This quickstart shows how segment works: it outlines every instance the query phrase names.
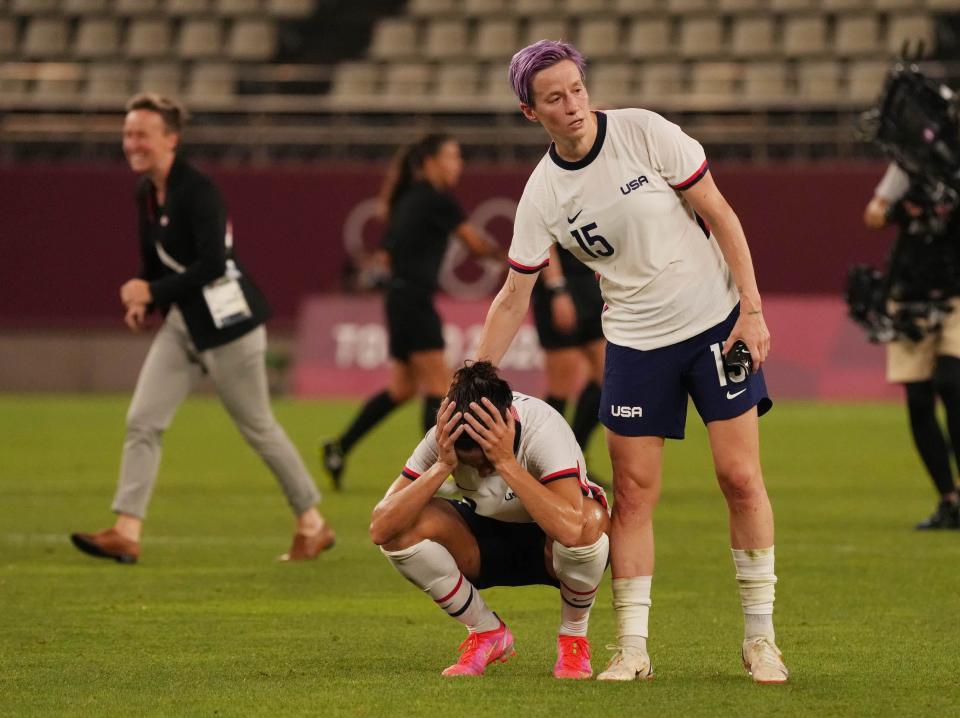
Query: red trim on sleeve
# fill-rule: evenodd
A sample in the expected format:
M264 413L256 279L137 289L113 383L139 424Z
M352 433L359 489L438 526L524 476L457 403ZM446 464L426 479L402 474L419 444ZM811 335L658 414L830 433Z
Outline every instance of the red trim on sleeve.
M579 467L572 467L566 469L560 470L539 478L540 483L544 484L564 478L575 478L579 479Z
M402 471L403 476L410 480L415 480L419 478L421 474L414 471L405 466Z
M521 264L510 258L508 258L508 263L511 268L518 272L525 274L532 274L538 272L549 265L549 257L540 264L536 266L529 266Z
M684 190L688 189L697 183L705 175L709 168L708 165L708 161L705 159L701 166L686 180L676 185L671 185L672 188L676 190Z

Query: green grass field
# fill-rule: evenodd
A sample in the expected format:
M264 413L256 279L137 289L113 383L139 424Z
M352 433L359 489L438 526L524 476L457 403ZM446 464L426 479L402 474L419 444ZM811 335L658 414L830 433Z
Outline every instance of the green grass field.
M213 398L193 398L183 407L165 441L165 456L146 531L141 562L132 567L84 557L68 544L68 532L105 527L119 462L127 397L4 397L0 406L0 715L233 715L398 716L415 715L636 716L956 716L960 699L957 686L960 532L917 534L911 524L931 510L935 499L909 443L903 407L895 405L827 405L782 403L762 422L765 470L777 517L778 641L794 674L785 687L755 687L738 664L741 621L727 538L724 503L712 477L703 428L691 418L688 440L668 444L664 494L657 516L658 564L651 621L655 681L644 684L561 683L550 678L560 597L550 588L491 589L486 601L506 619L516 636L518 656L479 679L442 680L438 672L454 659L463 629L393 571L365 535L369 512L406 458L417 437L418 409L401 410L356 450L349 464L345 493L326 493L322 509L339 533L338 546L315 562L287 566L272 559L287 548L293 526L278 488ZM352 410L352 404L279 401L276 413L314 468L316 438L340 428ZM603 668L616 631L607 580L591 620L595 670ZM600 434L587 456L599 475L610 476Z

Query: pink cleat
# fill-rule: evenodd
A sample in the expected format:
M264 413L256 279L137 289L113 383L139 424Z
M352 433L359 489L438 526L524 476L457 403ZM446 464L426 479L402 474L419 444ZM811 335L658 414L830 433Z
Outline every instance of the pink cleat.
M553 671L554 677L560 679L587 679L593 675L590 659L590 646L586 637L560 634L557 639L557 648L558 656Z
M486 666L496 661L503 663L515 655L513 635L501 620L499 628L490 631L479 633L471 633L459 647L461 654L459 660L442 672L442 676L479 676L485 672Z

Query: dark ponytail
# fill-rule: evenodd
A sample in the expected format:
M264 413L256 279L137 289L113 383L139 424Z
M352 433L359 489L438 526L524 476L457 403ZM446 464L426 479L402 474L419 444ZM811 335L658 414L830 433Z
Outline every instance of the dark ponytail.
M485 397L491 401L503 417L512 405L513 394L509 384L497 374L497 368L487 361L467 363L455 373L447 397L456 404L456 410L465 413L471 412L470 403L475 402L486 409L481 399ZM462 450L479 448L477 443L464 431L456 440L455 447Z
M401 148L395 156L388 171L381 190L380 195L387 212L387 219L392 212L399 197L416 181L422 178L422 168L426 159L437 155L443 145L454 140L453 136L446 133L439 132L426 135L416 142Z

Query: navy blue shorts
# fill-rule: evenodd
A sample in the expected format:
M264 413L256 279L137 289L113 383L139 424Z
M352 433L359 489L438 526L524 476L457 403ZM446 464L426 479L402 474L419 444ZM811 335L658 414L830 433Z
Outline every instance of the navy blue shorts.
M476 587L542 585L559 587L559 583L547 571L545 559L546 534L536 523L522 523L504 522L477 514L471 502L465 500L457 501L448 499L467 524L479 547L481 563L479 576L471 580Z
M643 351L608 343L599 417L602 424L617 434L624 436L657 436L676 439L683 439L689 395L704 423L737 417L756 406L761 416L772 407L761 369L740 382L733 382L724 375L720 352L739 315L739 305L723 322L691 338L670 346Z

